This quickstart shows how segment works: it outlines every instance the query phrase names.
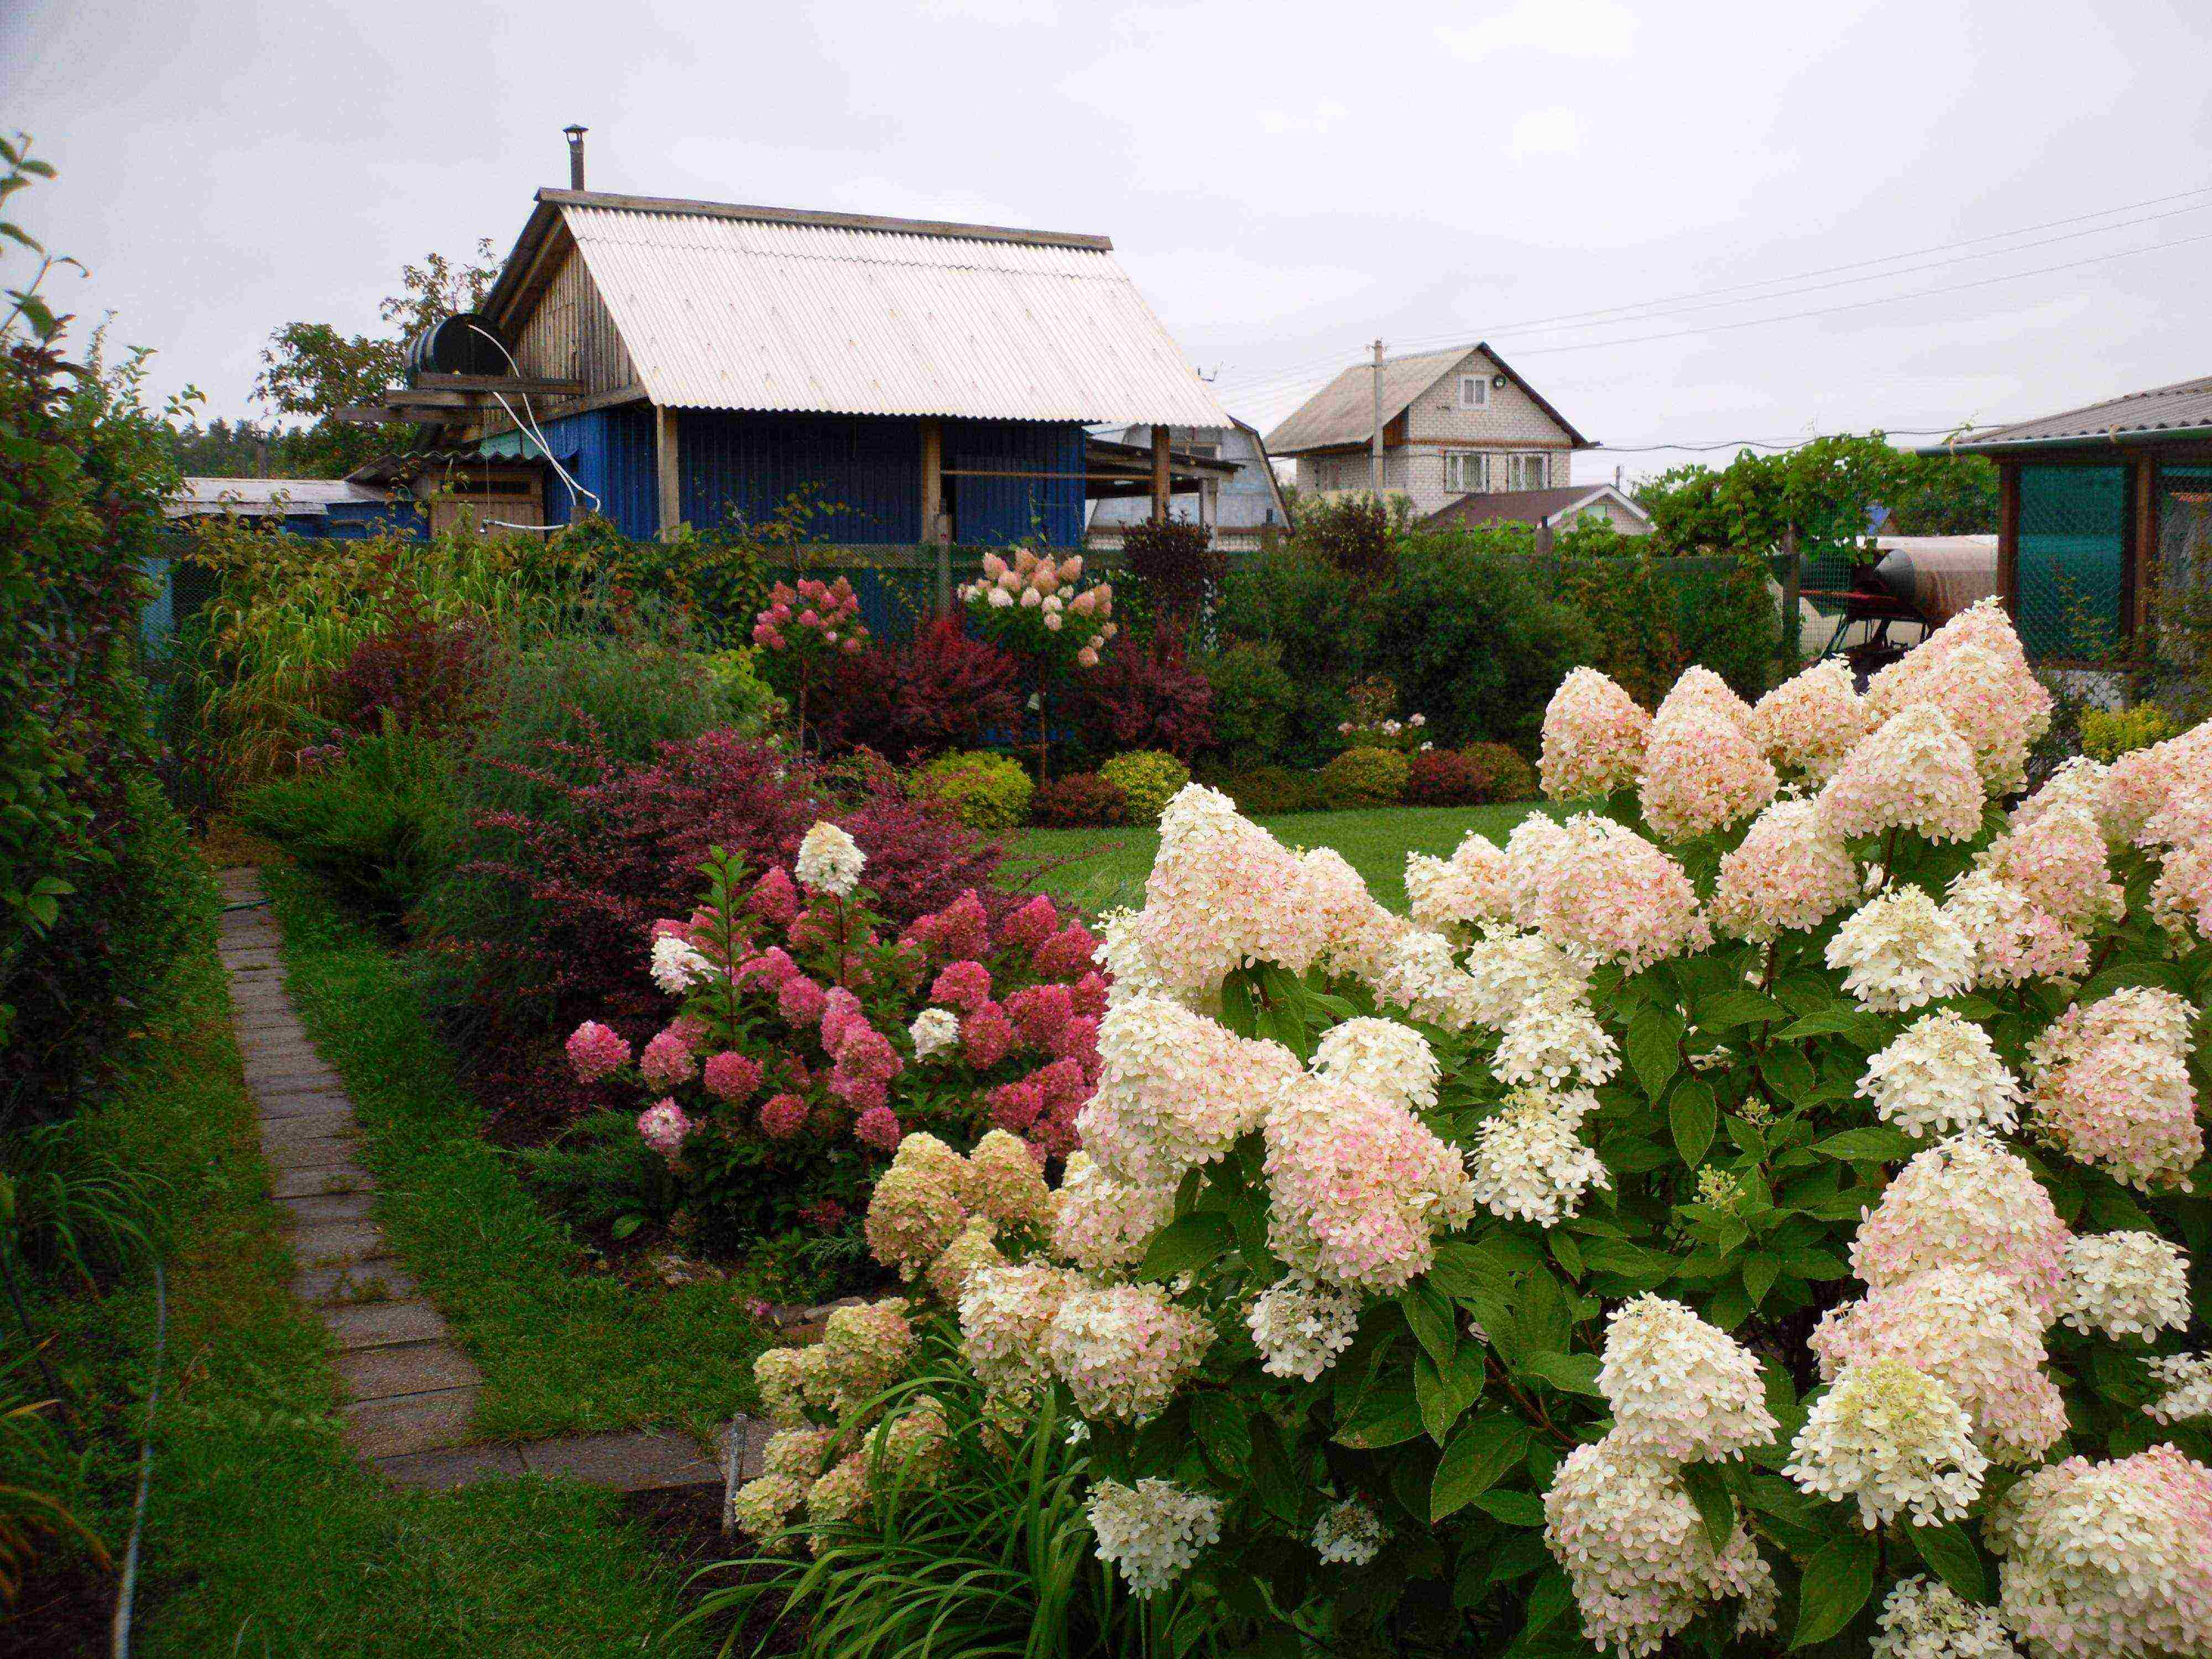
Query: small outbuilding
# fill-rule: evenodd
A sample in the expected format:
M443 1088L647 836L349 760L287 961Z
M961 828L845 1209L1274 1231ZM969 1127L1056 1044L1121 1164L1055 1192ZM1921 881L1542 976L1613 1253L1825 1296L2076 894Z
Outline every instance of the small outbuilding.
M2001 483L1996 581L2031 657L2053 663L2095 664L2147 626L2157 594L2212 578L2212 379L2201 377L2025 422L1981 430L1920 453L1984 455L1997 465Z

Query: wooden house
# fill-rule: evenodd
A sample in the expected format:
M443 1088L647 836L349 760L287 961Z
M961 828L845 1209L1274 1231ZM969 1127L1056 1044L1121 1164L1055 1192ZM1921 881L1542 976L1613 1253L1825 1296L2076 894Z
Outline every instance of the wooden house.
M1087 426L1106 422L1147 428L1150 473L1135 477L1162 514L1175 487L1167 428L1229 422L1100 236L602 193L544 189L477 316L449 320L417 358L422 370L364 418L432 423L436 443L475 443L485 455L545 459L544 521L555 526L595 511L635 536L769 520L802 495L815 504L807 534L838 544L1080 544L1088 497L1131 487L1127 457L1092 467Z
M1382 493L1407 497L1416 517L1425 518L1471 495L1555 490L1570 485L1571 453L1594 445L1485 343L1384 360L1381 368L1380 416L1382 429ZM1271 455L1296 459L1297 488L1304 496L1370 492L1373 477L1372 441L1376 423L1376 369L1365 364L1345 371L1267 435Z
M1984 455L1996 464L2001 479L1996 581L2031 657L2051 662L2099 659L2145 626L2156 592L2212 578L2212 377L2166 386L2012 425L1981 430L1920 453Z

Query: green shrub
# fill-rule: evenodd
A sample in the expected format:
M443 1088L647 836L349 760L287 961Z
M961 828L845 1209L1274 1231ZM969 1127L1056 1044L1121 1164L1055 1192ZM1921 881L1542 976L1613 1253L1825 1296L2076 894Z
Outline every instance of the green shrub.
M993 751L980 750L944 755L918 769L913 775L916 793L945 806L969 828L986 834L1016 829L1026 821L1035 786L1024 769L1009 757Z
M1242 641L1206 659L1200 666L1213 691L1214 749L1237 765L1271 763L1279 755L1300 704L1297 687L1281 665L1279 646Z
M1322 804L1320 782L1316 774L1278 765L1261 764L1241 769L1227 775L1217 786L1234 801L1239 811L1249 816L1262 816L1316 810Z
M1410 757L1402 751L1369 747L1347 750L1328 763L1321 770L1317 782L1322 805L1337 810L1377 806L1397 803L1403 796L1410 769Z
M2079 718L2079 730L2083 750L2096 760L2110 763L2122 755L2157 743L2174 735L2177 726L2164 709L2155 703L2142 703L2121 710L2084 708Z
M1188 768L1173 756L1157 750L1138 750L1113 757L1099 769L1099 778L1120 789L1127 800L1128 822L1137 824L1155 823L1171 797L1191 780Z
M781 717L781 702L761 674L758 652L750 647L734 647L706 654L704 664L709 683L720 702L722 721L749 736L758 736Z
M244 825L275 842L303 866L333 881L348 897L380 916L397 919L420 902L441 871L436 837L452 804L453 766L449 752L439 742L387 724L380 734L354 738L336 753L295 775L260 785L240 798L238 814Z

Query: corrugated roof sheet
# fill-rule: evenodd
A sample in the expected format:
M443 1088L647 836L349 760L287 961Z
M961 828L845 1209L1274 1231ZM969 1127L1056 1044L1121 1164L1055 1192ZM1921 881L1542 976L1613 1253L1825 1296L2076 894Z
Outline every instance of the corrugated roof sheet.
M2012 444L2073 438L2090 440L2123 435L2212 428L2212 376L2142 392L2027 422L1982 430L1946 446L1929 446L1929 453L1942 449L1966 453Z
M1270 454L1281 455L1326 447L1370 441L1374 428L1373 366L1361 365L1345 371L1266 435L1266 446ZM1460 347L1445 351L1384 359L1382 418L1385 425L1474 349Z
M960 236L954 227L917 232L742 218L731 210L621 209L563 202L559 206L653 402L669 407L1224 426L1228 418L1106 247Z
M172 518L234 513L246 517L274 514L281 496L283 514L289 516L321 517L331 505L387 502L388 492L343 479L209 477L191 476L184 478L180 489L164 504L165 515Z

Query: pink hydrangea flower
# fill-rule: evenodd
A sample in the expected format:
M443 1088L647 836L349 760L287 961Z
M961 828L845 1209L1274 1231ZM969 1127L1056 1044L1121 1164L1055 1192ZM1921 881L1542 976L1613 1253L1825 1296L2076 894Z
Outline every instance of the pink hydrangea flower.
M780 927L787 927L799 915L803 904L795 884L781 866L772 866L753 884L745 900L745 908L755 915Z
M703 1070L703 1084L708 1093L724 1101L738 1102L750 1098L761 1085L763 1071L759 1062L745 1054L732 1050L714 1054L706 1061Z
M862 1112L856 1120L854 1127L854 1137L864 1144L885 1151L896 1151L903 1133L899 1120L887 1105L876 1105Z
M707 1029L703 1021L694 1014L682 1013L672 1019L665 1028L666 1031L677 1036L687 1045L696 1050L706 1037Z
M1035 950L1056 931L1060 924L1058 913L1049 896L1040 894L1010 913L1000 925L997 937L1001 946L1018 950Z
M1085 974L1072 988L1073 1006L1078 1016L1096 1019L1104 1014L1108 1003L1109 984L1102 974L1094 969Z
M821 1042L825 1051L834 1055L839 1049L848 1032L856 1025L866 1027L867 1021L858 998L848 988L840 986L830 988L826 994L820 1021Z
M782 946L772 946L741 963L733 977L740 987L774 992L801 971Z
M1081 1106L1091 1096L1095 1083L1078 1060L1061 1058L1037 1069L1025 1080L1036 1085L1048 1109L1073 1110Z
M597 1021L587 1021L580 1025L567 1042L566 1053L575 1075L582 1083L591 1084L626 1065L631 1058L631 1045L609 1027Z
M641 1071L648 1085L659 1089L672 1088L689 1080L696 1073L696 1063L690 1046L672 1027L659 1033L647 1043L640 1061Z
M1073 1000L1066 985L1055 983L1027 987L1008 998L1003 1006L1023 1042L1036 1048L1048 1049L1073 1017Z
M795 1029L818 1024L826 1003L826 996L822 988L803 974L796 974L783 983L778 992L778 1009L784 1019Z
M829 1085L831 1093L857 1109L884 1104L888 1082L902 1070L903 1063L884 1036L863 1022L848 1028L837 1049Z
M928 951L951 958L980 957L989 948L988 915L974 890L968 890L940 911L921 917L908 928L907 936Z
M973 1013L991 1001L991 973L981 962L965 958L948 964L936 977L930 993L931 1001Z
M1014 1046L1016 1032L1000 1005L987 1000L962 1019L963 1054L972 1066L985 1070L1003 1060Z
M774 1139L787 1139L799 1134L806 1127L810 1115L808 1106L803 1098L795 1093L783 1092L771 1097L760 1109L759 1120L762 1131Z
M649 930L649 939L657 939L666 937L690 942L692 937L690 923L669 918L660 918L653 922Z
M1026 1078L991 1089L987 1097L992 1120L996 1126L1015 1134L1025 1133L1046 1108L1045 1096L1034 1078Z
M647 1146L672 1164L694 1126L685 1113L672 1098L663 1098L643 1110L637 1120L638 1132Z
M1074 981L1091 972L1098 944L1096 937L1079 922L1071 921L1041 943L1032 957L1033 968L1040 978L1053 981Z

